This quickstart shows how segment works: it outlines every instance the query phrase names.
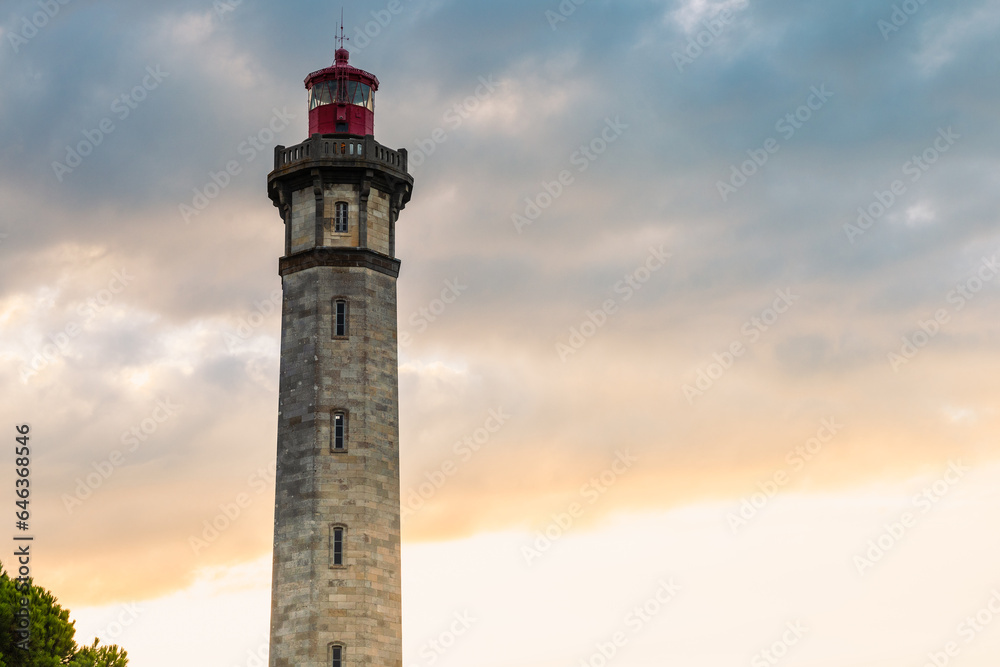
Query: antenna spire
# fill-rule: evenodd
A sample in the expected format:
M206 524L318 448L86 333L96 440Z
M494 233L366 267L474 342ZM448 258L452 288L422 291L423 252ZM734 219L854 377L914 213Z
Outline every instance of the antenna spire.
M340 34L336 38L339 43L338 48L343 49L345 41L349 41L349 38L345 36L344 25L344 10L342 6L342 14L340 28Z

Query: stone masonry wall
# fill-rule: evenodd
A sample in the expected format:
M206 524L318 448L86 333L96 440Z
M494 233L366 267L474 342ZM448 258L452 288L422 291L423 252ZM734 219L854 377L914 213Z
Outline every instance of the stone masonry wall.
M271 667L328 667L330 643L344 644L345 665L352 667L401 667L401 628L397 367L395 279L370 268L314 267L284 276L276 498ZM331 415L336 409L347 413L347 452L332 452ZM333 302L337 297L348 300L349 325L347 338L333 337ZM331 530L334 525L346 526L344 567L332 566Z
M390 255L389 249L390 245L389 240L390 231L389 224L389 196L373 187L369 195L367 221L367 235L368 247L375 251L386 255Z
M324 245L332 247L358 247L359 241L359 208L360 194L357 186L340 184L325 184L324 189ZM349 222L347 234L334 233L335 204L339 201L348 202L348 214Z
M292 226L291 241L291 252L297 252L313 246L315 242L314 230L315 216L315 199L311 188L301 190L297 190L292 193L291 222Z

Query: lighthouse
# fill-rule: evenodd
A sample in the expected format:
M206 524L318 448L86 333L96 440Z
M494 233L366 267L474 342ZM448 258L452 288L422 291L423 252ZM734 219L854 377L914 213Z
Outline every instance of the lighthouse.
M278 263L283 293L269 667L402 667L396 278L401 266L394 249L397 217L410 198L413 180L407 172L407 150L386 148L374 138L375 97L380 83L374 75L351 65L342 39L333 64L306 76L310 136L299 145L275 147L273 171L268 176L267 191L284 224L284 252Z

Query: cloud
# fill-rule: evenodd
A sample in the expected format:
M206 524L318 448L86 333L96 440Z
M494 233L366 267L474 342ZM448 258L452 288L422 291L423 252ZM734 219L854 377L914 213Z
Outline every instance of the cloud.
M959 308L947 298L998 251L996 90L980 84L999 56L990 38L999 13L987 2L928 5L887 41L876 25L891 9L860 0L834 6L753 2L681 73L672 59L719 3L587 2L553 32L538 4L476 5L406 0L403 11L350 61L380 76L377 137L415 155L439 127L447 133L416 169L415 196L399 218L399 329L413 339L400 353L402 491L415 490L501 407L511 420L405 523L407 540L430 540L538 524L570 498L622 448L633 448L643 463L587 517L595 525L621 511L676 507L708 498L731 499L782 465L784 455L831 416L848 425L824 461L795 483L802 490L845 489L881 478L900 479L949 455L989 459L995 388L979 370L993 358L997 282L987 281ZM194 2L73 4L17 55L4 44L0 114L0 324L0 379L16 390L9 406L53 442L37 468L47 487L50 577L77 599L93 601L159 594L189 583L197 570L253 558L270 549L270 499L262 492L242 519L198 554L188 545L274 456L279 338L276 260L282 248L282 223L263 190L273 146L305 139L304 75L330 62L335 9L296 4L277 8L245 3L222 15ZM185 407L162 425L70 516L61 502L167 397ZM950 320L895 373L887 358L943 307ZM116 126L60 183L52 168L107 118ZM736 341L746 349L692 404L683 394ZM897 181L906 189L853 243L844 232ZM780 147L724 202L718 189L771 139ZM241 170L187 223L179 207L192 204L230 160ZM671 258L625 298L624 282L661 245ZM906 172L949 127L961 137L924 170ZM764 330L754 324L787 288L802 298ZM423 314L455 279L468 287L434 319ZM169 74L139 102L133 93L157 66ZM1 24L6 36L33 4L18 2ZM519 234L511 220L533 202L539 215ZM834 93L818 110L807 105L821 85ZM136 105L124 119L111 106L124 94ZM594 314L610 299L617 308L597 327ZM294 118L276 132L270 121L286 108ZM358 8L347 20L363 27L372 8ZM123 290L110 290L116 271L132 276ZM109 543L123 556L108 575ZM564 361L556 348L581 341ZM609 142L609 123L627 126ZM573 177L553 196L563 170Z

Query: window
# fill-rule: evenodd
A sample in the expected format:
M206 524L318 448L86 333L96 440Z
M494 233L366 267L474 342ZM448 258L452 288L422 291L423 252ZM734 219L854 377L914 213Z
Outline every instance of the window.
M344 663L344 653L345 647L340 644L330 644L331 666L334 667L343 667Z
M317 107L335 103L342 104L348 103L374 111L374 92L369 84L346 80L334 80L315 83L308 92L309 105L310 111Z
M335 209L334 231L337 233L344 233L348 232L348 206L347 202L336 202Z
M334 337L347 337L348 333L348 314L347 301L342 299L337 299L334 303Z
M333 100L332 97L331 82L321 82L314 85L310 91L310 110L319 106L331 104Z
M344 566L344 540L345 528L341 526L336 526L332 528L331 537L331 566L338 567Z
M333 413L332 428L332 449L335 451L346 451L346 413L338 411Z

